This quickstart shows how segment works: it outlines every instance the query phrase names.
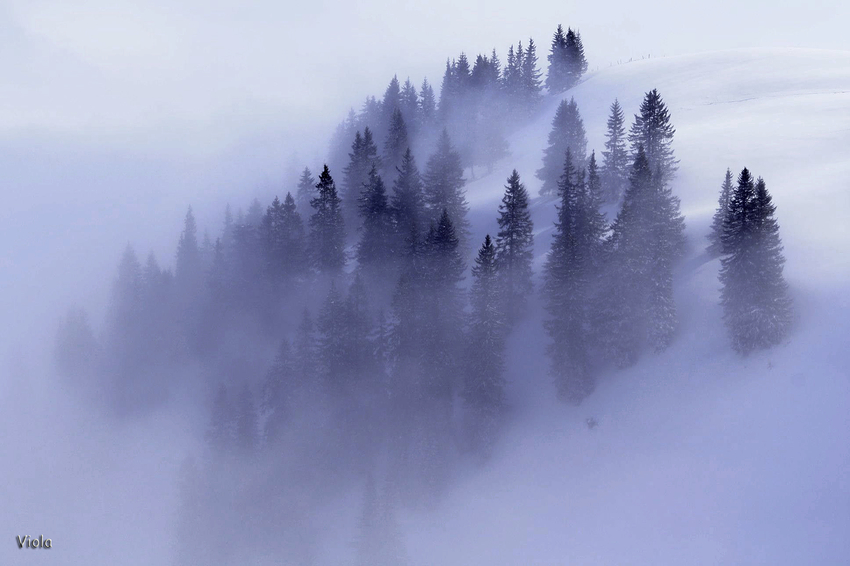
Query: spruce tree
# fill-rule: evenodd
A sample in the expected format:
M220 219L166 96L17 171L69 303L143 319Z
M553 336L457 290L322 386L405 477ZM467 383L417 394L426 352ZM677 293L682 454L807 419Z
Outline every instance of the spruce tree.
M729 208L729 204L733 189L733 182L731 170L727 168L726 174L723 182L718 200L718 207L713 217L709 233L707 236L709 243L706 250L710 257L718 257L722 252L722 239L723 227Z
M536 51L536 46L533 39L529 38L528 46L525 52L521 67L522 85L522 100L527 112L531 112L537 105L541 99L541 71L537 68L538 61Z
M588 310L590 262L592 251L588 246L589 239L580 231L589 223L583 218L586 214L584 196L583 175L576 173L573 166L571 152L567 150L562 174L559 183L559 200L558 213L550 250L545 263L543 288L548 316L544 324L551 341L547 349L550 359L550 369L560 399L578 404L594 390L595 386L590 362L588 338Z
M750 172L745 167L738 179L738 185L732 193L724 222L721 241L723 256L721 260L721 301L724 311L724 320L731 336L733 349L745 355L755 350L767 348L779 344L788 332L792 319L792 309L787 285L783 275L784 259L774 204L762 178L754 183Z
M543 165L536 173L537 178L543 182L539 194L547 196L556 196L558 184L562 171L564 155L569 148L574 163L578 169L583 168L586 158L586 149L587 143L585 129L575 101L572 97L569 102L563 100L559 105L552 123L552 127L548 139L548 147L544 150Z
M663 185L669 183L678 168L678 161L675 157L672 147L672 142L675 130L670 121L669 111L657 90L657 88L647 93L640 107L640 113L635 116L635 120L629 132L629 140L632 146L632 155L636 157L638 145L643 147L651 173L660 170L660 181Z
M533 289L532 276L533 248L534 243L533 224L528 207L528 194L517 171L514 169L507 181L503 198L499 207L498 232L495 244L496 254L496 263L504 293L503 298L504 309L508 317L508 321L514 321L523 312L528 297Z
M395 255L395 233L392 215L383 180L373 166L369 176L369 183L361 198L360 207L360 213L362 221L362 235L357 247L357 258L359 267L375 274L382 272L389 268L391 262Z
M602 153L603 157L603 162L600 173L605 201L612 203L619 203L629 183L629 175L630 161L626 143L625 120L624 112L616 98L610 109L610 113L607 123L607 128L605 148Z
M412 153L408 147L404 155L393 186L393 193L391 199L391 206L397 232L396 241L402 241L410 235L411 227L418 229L425 225L425 206L423 192L423 185L415 159Z
M310 203L314 195L314 191L316 182L309 168L305 167L301 175L297 186L296 201L298 209L302 210L306 210L310 207Z
M436 105L436 98L433 89L426 78L425 78L420 89L420 101L419 106L420 118L423 129L429 131L435 126L437 114Z
M349 153L349 162L344 171L342 200L345 219L352 231L359 225L357 216L359 199L369 180L369 171L374 167L380 169L382 165L373 137L371 129L367 126L361 135L358 131L352 144L351 153Z
M400 98L400 109L405 125L406 123L408 137L411 139L416 139L420 129L421 118L419 106L419 97L414 86L408 78L402 87Z
M469 222L467 218L468 206L463 188L465 181L459 153L454 149L447 131L444 129L439 139L434 153L427 161L424 177L424 194L426 209L430 217L431 222L437 222L442 212L447 211L453 227L458 232L458 236L464 244L468 240L469 230Z
M409 148L408 131L400 109L396 109L392 115L387 136L384 147L384 153L382 162L384 169L384 175L390 182L394 181L397 172L397 168L401 165L404 154Z
M178 243L175 275L178 281L183 285L191 287L197 282L197 279L200 275L201 265L200 250L197 238L197 227L191 206L189 207L184 220L184 227Z
M344 224L341 208L341 203L327 165L325 165L316 186L318 193L311 201L311 205L314 211L310 219L310 241L313 264L320 273L335 276L341 273L345 264L345 256L344 241L345 237Z
M573 86L578 83L588 67L584 52L583 44L579 32L568 28L565 38L565 47L567 62L568 88Z
M572 85L566 39L562 26L559 24L553 38L548 59L548 71L546 81L546 87L550 94L557 94L566 90Z
M497 265L497 250L488 234L472 267L473 282L470 293L471 312L470 339L466 359L468 367L464 377L462 396L470 411L468 423L471 442L476 449L488 451L493 441L498 418L505 404L504 351L506 324L504 315L500 281Z

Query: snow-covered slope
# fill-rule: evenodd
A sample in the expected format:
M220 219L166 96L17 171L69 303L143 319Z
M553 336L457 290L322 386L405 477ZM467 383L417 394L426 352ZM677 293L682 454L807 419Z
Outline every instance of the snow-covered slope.
M850 214L850 53L800 50L747 50L640 61L597 71L565 96L575 96L588 131L589 149L601 150L608 107L617 96L628 115L635 113L645 91L658 88L668 106L677 131L674 146L681 163L674 190L681 198L692 249L676 276L681 325L675 344L662 355L646 355L635 368L602 376L597 392L578 408L557 404L546 370L542 332L533 325L518 329L519 359L510 368L518 415L490 466L459 483L434 516L410 517L407 530L411 556L428 556L430 564L647 564L850 564L850 355L846 352L850 330L850 241L846 220ZM706 234L726 166L737 174L744 165L764 177L774 198L787 256L786 272L800 317L787 344L743 359L732 353L721 321L717 276L719 262L702 258ZM490 174L467 185L477 234L492 231L504 180L515 166L533 195L540 183L534 178L558 100L550 99L538 120L511 139L512 154ZM534 206L538 255L546 252L555 203L538 201ZM583 422L592 415L600 426L591 432Z

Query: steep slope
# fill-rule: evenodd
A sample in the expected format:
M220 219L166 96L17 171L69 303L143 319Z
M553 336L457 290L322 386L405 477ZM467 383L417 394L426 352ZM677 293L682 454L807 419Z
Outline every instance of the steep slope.
M602 376L598 391L579 408L556 403L543 356L545 337L535 323L518 329L515 344L520 359L510 367L517 419L485 473L470 473L442 505L436 517L411 518L408 529L411 554L435 564L846 564L850 557L850 368L846 351L850 312L846 295L850 281L850 249L846 220L850 211L850 53L800 50L747 50L641 61L598 71L566 95L576 97L587 129L590 149L601 150L609 103L617 96L631 119L645 91L657 87L668 104L677 133L674 146L682 166L674 186L686 215L691 250L676 276L681 325L675 344L662 355L646 355L634 368ZM743 359L732 352L722 324L717 279L719 261L707 261L701 251L726 166L737 173L744 165L765 178L774 197L787 257L786 273L800 317L787 344ZM516 166L532 195L540 188L533 172L539 167L549 125L559 99L551 99L537 121L511 138L511 155L490 174L468 185L477 236L495 229L495 211L506 176ZM534 203L538 256L548 249L554 202ZM591 432L583 422L592 415L601 423Z

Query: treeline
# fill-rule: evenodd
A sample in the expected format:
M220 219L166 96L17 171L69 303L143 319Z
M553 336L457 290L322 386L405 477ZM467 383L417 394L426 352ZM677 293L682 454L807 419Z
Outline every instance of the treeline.
M189 468L184 492L183 535L207 539L208 563L223 559L239 545L224 533L263 532L282 521L302 535L300 520L310 515L304 496L321 499L352 483L367 485L358 550L363 564L402 563L394 507L444 490L460 454L487 459L506 419L506 344L535 290L533 225L528 193L516 169L506 180L494 236L471 233L464 170L503 157L487 145L504 138L479 131L488 123L510 124L493 116L531 116L543 95L535 44L510 48L504 69L495 53L477 57L471 69L464 55L448 63L438 103L427 81L419 91L394 79L381 102L371 98L336 131L348 151L317 173L305 168L294 190L264 207L256 199L245 213L226 210L219 235L200 237L191 207L186 215L172 272L150 254L143 263L129 245L121 258L103 336L99 340L82 313L71 313L61 327L56 352L60 367L122 414L157 404L178 386L212 397L204 461ZM646 94L627 134L623 109L613 101L601 163L588 148L583 122L573 98L557 107L540 171L541 197L553 200L558 214L539 282L551 375L559 398L577 405L593 392L602 371L632 365L647 351L662 351L674 342L678 322L673 294L673 271L685 252L684 219L671 184L677 170L670 114L658 91ZM779 342L787 331L791 316L774 208L763 180L754 181L745 168L735 188L727 171L708 251L722 257L723 307L735 349L744 353ZM552 42L546 87L557 94L575 85L587 68L579 35L559 28ZM286 538L284 552L295 562L309 563L310 543ZM294 513L269 523L268 514L285 507ZM609 223L604 207L616 206L617 214ZM275 493L260 503L255 490ZM429 154L421 169L415 155Z

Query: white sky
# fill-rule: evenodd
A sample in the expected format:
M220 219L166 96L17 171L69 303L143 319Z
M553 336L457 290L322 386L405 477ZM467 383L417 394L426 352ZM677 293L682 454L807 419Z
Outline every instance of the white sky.
M445 58L463 50L472 54L495 47L503 59L508 45L532 35L539 45L542 64L556 24L580 28L592 68L646 55L661 56L737 47L781 46L850 49L850 37L841 26L850 20L850 8L841 2L791 0L782 2L725 0L697 3L678 0L591 2L552 1L535 3L495 0L413 2L409 0L350 2L319 0L299 3L241 0L4 0L0 5L0 32L2 36L0 94L5 111L0 116L0 136L7 140L23 133L45 132L97 145L106 144L194 154L220 151L246 137L286 131L302 139L308 123L322 141L351 104L359 105L366 94L380 94L394 72L419 84L425 74L438 87Z

